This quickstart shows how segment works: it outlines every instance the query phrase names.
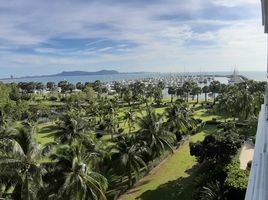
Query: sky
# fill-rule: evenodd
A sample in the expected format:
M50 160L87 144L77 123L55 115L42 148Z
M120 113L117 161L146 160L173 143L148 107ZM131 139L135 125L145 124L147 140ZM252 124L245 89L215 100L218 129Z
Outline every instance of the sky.
M261 6L259 0L7 0L0 0L0 77L53 74L63 71L83 70L88 71L96 71L104 69L126 72L148 71L153 72L231 71L236 67L240 71L261 71L266 69L267 42L261 23Z

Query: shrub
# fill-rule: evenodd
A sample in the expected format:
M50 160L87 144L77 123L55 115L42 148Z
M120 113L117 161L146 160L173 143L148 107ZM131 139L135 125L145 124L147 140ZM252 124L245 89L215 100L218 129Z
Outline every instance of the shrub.
M240 162L236 160L234 160L225 168L227 175L224 185L225 183L227 194L228 199L244 199L248 181L249 173L249 171L240 169Z
M57 101L58 98L54 96L52 96L48 99L51 101Z

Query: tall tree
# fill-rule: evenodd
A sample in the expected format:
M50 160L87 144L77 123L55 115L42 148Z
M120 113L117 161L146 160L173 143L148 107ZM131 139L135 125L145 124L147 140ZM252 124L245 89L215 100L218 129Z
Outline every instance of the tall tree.
M136 142L132 136L129 140L125 137L120 137L122 138L119 138L117 143L116 143L118 151L120 155L120 160L126 170L128 178L128 185L130 188L133 184L133 172L136 178L139 176L141 167L146 167L146 164L143 159L143 154L149 150L146 147L141 144Z
M130 109L124 113L124 120L127 124L128 122L128 126L129 134L130 136L133 126L133 125L136 119L135 114L132 109Z
M1 154L0 159L1 160L0 165L1 170L0 175L0 179L4 178L8 180L7 185L11 184L14 189L13 194L16 200L17 199L33 200L37 198L38 190L42 187L43 183L42 176L44 173L44 169L42 164L40 164L40 160L42 155L42 150L35 140L34 135L34 130L29 127L25 127L20 129L19 131L8 135L0 140L0 150Z
M164 150L168 150L173 151L172 143L174 140L174 136L173 138L172 133L168 131L164 125L162 116L148 109L146 115L143 117L138 118L138 122L137 122L140 128L138 135L138 138L147 143L147 145L151 151L152 158L156 158L155 157L160 155Z
M204 86L202 89L202 91L205 95L205 102L207 102L207 95L209 91L209 87L208 86Z
M169 87L168 89L168 93L171 97L171 103L173 103L174 96L176 93L176 88L174 87Z
M84 138L86 133L86 123L82 117L80 112L78 111L72 110L60 116L60 120L58 122L59 131L55 133L55 140L60 142L64 144L68 144L71 145L75 140Z
M54 172L52 173L57 174L58 178L52 187L51 191L55 192L58 199L62 200L66 199L77 200L89 200L93 199L98 200L106 200L105 194L108 184L106 178L97 172L93 171L92 161L91 157L85 150L82 145L76 145L70 146L65 146L58 149L56 153L51 155L50 158L52 159L54 167L53 166Z
M217 94L220 90L221 85L219 81L212 81L209 86L210 91L212 92L213 99L213 103L215 106L216 100L216 92Z
M194 120L191 117L189 109L188 109L186 104L181 104L175 103L177 104L173 104L165 110L165 114L167 118L167 125L170 131L174 133L176 136L177 142L179 142L182 138L183 135L189 134L188 131L197 125L195 124Z

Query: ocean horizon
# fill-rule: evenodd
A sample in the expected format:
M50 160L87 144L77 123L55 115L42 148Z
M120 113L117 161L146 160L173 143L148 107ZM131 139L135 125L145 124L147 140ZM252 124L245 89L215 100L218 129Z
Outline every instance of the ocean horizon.
M8 79L4 79L0 80L1 81L5 83L10 83L15 82L13 83L26 82L43 82L41 83L53 82L57 83L64 80L74 84L78 82L93 82L97 80L99 80L103 82L120 81L125 80L138 80L146 78L158 77L177 76L195 76L200 75L223 76L227 76L232 74L232 72L201 72L203 73L197 72L186 72L164 73L151 72L145 73L147 72L143 73L125 73L106 75L96 75L74 76L49 76L31 77L27 77ZM237 74L244 76L249 79L257 81L265 81L267 80L265 71L241 71Z

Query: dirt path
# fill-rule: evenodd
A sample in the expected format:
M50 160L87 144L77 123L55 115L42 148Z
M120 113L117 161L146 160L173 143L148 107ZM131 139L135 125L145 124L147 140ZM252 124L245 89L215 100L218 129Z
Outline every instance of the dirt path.
M244 170L247 168L247 163L250 161L252 161L254 153L254 145L250 142L245 142L242 148L239 159L240 159L240 168Z

